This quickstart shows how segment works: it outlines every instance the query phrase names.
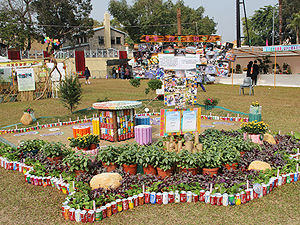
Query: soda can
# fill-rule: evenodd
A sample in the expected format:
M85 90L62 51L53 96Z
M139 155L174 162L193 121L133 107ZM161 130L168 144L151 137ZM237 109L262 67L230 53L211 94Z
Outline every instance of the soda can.
M222 195L219 193L217 193L216 196L216 205L221 206L222 204Z
M168 199L169 203L174 203L174 192L172 191L171 190L168 194Z
M38 177L36 176L34 176L34 185L37 186L38 186L39 182L38 181Z
M151 192L150 197L150 202L151 204L155 204L156 202L156 193L155 192Z
M96 209L96 211L95 220L98 221L102 220L102 213L101 209Z
M134 207L134 201L132 197L128 197L128 203L129 209L133 209Z
M141 192L138 196L138 203L141 207L144 203L144 194L142 193Z
M87 220L89 223L93 223L95 220L95 211L93 210L89 210L87 214Z
M62 216L65 217L65 207L68 206L67 204L63 203L62 205L62 209L61 213L62 211Z
M205 201L205 203L209 204L210 202L210 192L208 191L206 191L204 195Z
M196 202L194 203L198 202L199 196L197 194L193 194L193 202Z
M34 184L34 175L31 175L30 178L30 182L33 186Z
M254 199L258 199L259 195L254 191L253 192L253 197Z
M287 184L291 183L291 178L290 174L287 174L286 177L286 182Z
M42 177L38 177L38 186L43 186L43 182Z
M248 188L246 191L245 189L246 198L246 202L249 202L251 200L250 195L250 191Z
M75 210L75 220L76 222L80 222L81 220L81 211L82 210L79 209Z
M222 202L223 206L228 206L228 194L226 193L225 192L222 196Z
M164 192L163 195L163 204L168 204L169 201L168 196L168 192Z
M294 174L294 182L298 181L298 173L296 171Z
M180 203L180 195L178 190L176 190L175 193L175 203Z
M117 208L117 204L114 200L114 202L111 202L111 208L112 214L117 214L118 210Z
M273 183L271 182L269 182L270 187L269 191L270 193L273 189Z
M122 199L122 205L123 211L124 211L128 210L129 206L128 203L128 199L124 198L126 199Z
M228 195L228 205L232 206L235 205L235 198L233 194L229 194L231 195Z
M144 193L145 197L145 201L144 199L145 204L149 204L150 202L150 192L146 192Z
M273 178L274 182L274 187L277 187L278 185L278 178L276 177Z
M282 184L282 176L279 176L278 179L278 186L281 186Z
M210 204L212 205L216 205L216 195L212 194L210 197Z
M75 221L75 209L73 208L72 207L69 211L69 217L70 221Z
M241 200L241 204L245 204L247 202L246 199L246 195L244 191L242 191L240 195Z
M290 175L290 182L294 182L294 173L293 173L288 174Z
M158 204L162 204L162 193L158 192L156 195L156 203Z
M69 214L70 206L66 205L64 208L64 218L67 220L69 220Z
M119 213L120 212L124 209L121 208L123 208L122 205L122 200L121 199L117 199L116 201L117 205L117 209Z
M138 196L136 195L133 196L134 203L134 207L137 207L138 205Z
M106 218L107 216L107 211L106 206L102 206L100 207L102 214L102 219Z
M288 175L284 174L282 176L282 185L285 185L286 184L287 176Z
M192 192L190 191L188 191L186 195L188 197L186 198L188 203L191 203L192 201Z
M263 190L263 196L267 195L267 185L266 184L262 184Z
M86 223L87 221L87 211L85 210L81 210L80 214L80 218L82 223Z
M54 187L55 186L54 181L56 178L52 177L50 180L51 182L51 186Z
M187 195L185 191L181 191L180 196L180 201L181 203L185 203L187 200Z
M204 198L205 192L204 190L200 190L199 200L200 202L204 202L205 200L205 196Z
M269 183L265 186L267 186L267 194L271 193L270 192L270 183Z
M104 206L106 206L106 212L107 210L106 214L107 212L107 217L113 216L112 215L112 207L110 203L108 203Z

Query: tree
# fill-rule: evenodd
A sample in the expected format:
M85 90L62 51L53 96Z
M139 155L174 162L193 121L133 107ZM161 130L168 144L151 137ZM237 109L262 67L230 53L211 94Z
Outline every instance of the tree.
M36 36L35 28L31 26L33 18L32 0L1 0L0 18L1 38L7 41L9 46L12 46L24 50L30 50L32 41Z
M68 79L66 76L65 80L63 80L59 88L60 94L60 98L64 106L68 108L72 114L73 111L79 103L82 97L82 90L81 85L77 77L70 76Z
M263 46L266 44L266 40L272 40L273 22L273 7L271 5L260 8L260 9L255 11L254 15L247 20L248 24L249 32L249 37L250 45L253 46ZM275 32L274 37L275 45L280 43L279 42L278 21L278 15L279 14L275 13ZM245 18L243 18L243 29L244 37L247 37L247 34L245 24ZM249 45L248 38L246 38L242 45Z
M91 0L35 0L32 4L37 15L37 20L40 26L40 37L48 36L54 39L58 39L62 42L68 40L74 43L77 41L77 37L84 35L90 37L93 32L93 19L89 18L92 9Z
M290 24L287 26L289 27L293 30L295 31L296 35L296 44L299 44L300 42L299 43L300 39L299 41L300 35L300 12L298 13L293 14L293 19L292 19Z
M173 26L172 24L177 24L177 8L181 8L181 20L183 24L182 31L182 35L197 34L196 21L199 26L198 34L204 34L209 35L216 32L215 28L217 24L212 19L203 16L204 10L202 6L196 9L188 8L190 7L184 5L184 1L180 0L174 5L171 0L163 1L165 0L136 0L132 6L128 4L126 0L110 0L108 9L112 16L120 23L124 26L124 30L128 33L130 37L135 43L139 42L141 36L146 34L165 35L177 35L177 26ZM184 25L184 23L195 23L195 25L191 24Z

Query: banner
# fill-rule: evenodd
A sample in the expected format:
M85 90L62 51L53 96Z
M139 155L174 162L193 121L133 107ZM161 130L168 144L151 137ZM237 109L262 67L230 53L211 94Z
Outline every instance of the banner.
M164 68L165 70L172 69L184 70L191 69L195 69L196 67L196 63L199 63L200 61L200 54L181 56L176 56L169 54L159 54L159 66L160 68Z
M12 80L12 69L10 68L0 68L0 82L11 82Z
M164 35L142 35L140 39L141 42L214 42L221 41L221 36L217 35Z
M17 74L18 86L18 91L31 91L35 90L35 83L34 72L33 68L27 68L25 69L18 69L16 70Z
M27 67L35 65L42 65L42 60L30 60L24 61L26 60L21 60L19 61L2 62L0 62L0 67L9 67L18 68Z
M263 47L263 52L268 52L283 51L299 51L300 49L300 45L280 45L278 46L271 46Z

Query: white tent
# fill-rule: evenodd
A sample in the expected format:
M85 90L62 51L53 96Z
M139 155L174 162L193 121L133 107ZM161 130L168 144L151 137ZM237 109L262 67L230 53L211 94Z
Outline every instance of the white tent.
M4 57L0 56L0 62L7 62L11 61L11 60Z

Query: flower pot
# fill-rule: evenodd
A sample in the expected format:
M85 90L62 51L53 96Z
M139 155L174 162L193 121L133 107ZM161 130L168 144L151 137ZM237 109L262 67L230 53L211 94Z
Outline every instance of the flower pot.
M157 172L158 176L159 176L163 179L168 176L172 176L173 172L173 169L172 168L168 170L165 171L157 167Z
M91 150L93 150L97 148L97 145L95 144L91 144L89 148Z
M198 171L198 168L181 168L181 172L186 173L192 173L192 175L196 175Z
M78 150L82 150L85 151L89 150L89 147L85 147L83 148L77 147Z
M85 171L83 170L74 170L74 172L76 175L77 176L78 176L85 173Z
M262 134L252 134L244 133L244 140L248 139L247 138L251 139L254 143L263 144L263 139L264 135Z
M56 157L52 157L54 158L47 157L48 160L55 164L58 164L58 161L61 160L62 160L63 156L58 156Z
M205 105L205 110L213 110L211 109L215 107L211 105L210 105Z
M238 163L235 163L231 164L223 164L224 167L228 170L232 169L235 170L237 169Z
M157 175L157 171L156 168L155 168L151 165L146 166L148 167L144 167L144 174L148 174Z
M240 154L241 158L245 153L245 151L241 151Z
M130 175L133 175L137 173L137 164L131 165L127 165L123 164L124 172L127 172L125 173L129 172Z
M202 168L203 170L202 174L204 175L209 174L212 178L215 173L217 175L219 168L211 168L213 169L206 168Z
M117 169L117 164L110 163L108 166L107 164L102 162L103 167L106 168L107 168L107 172L113 171L113 170Z

